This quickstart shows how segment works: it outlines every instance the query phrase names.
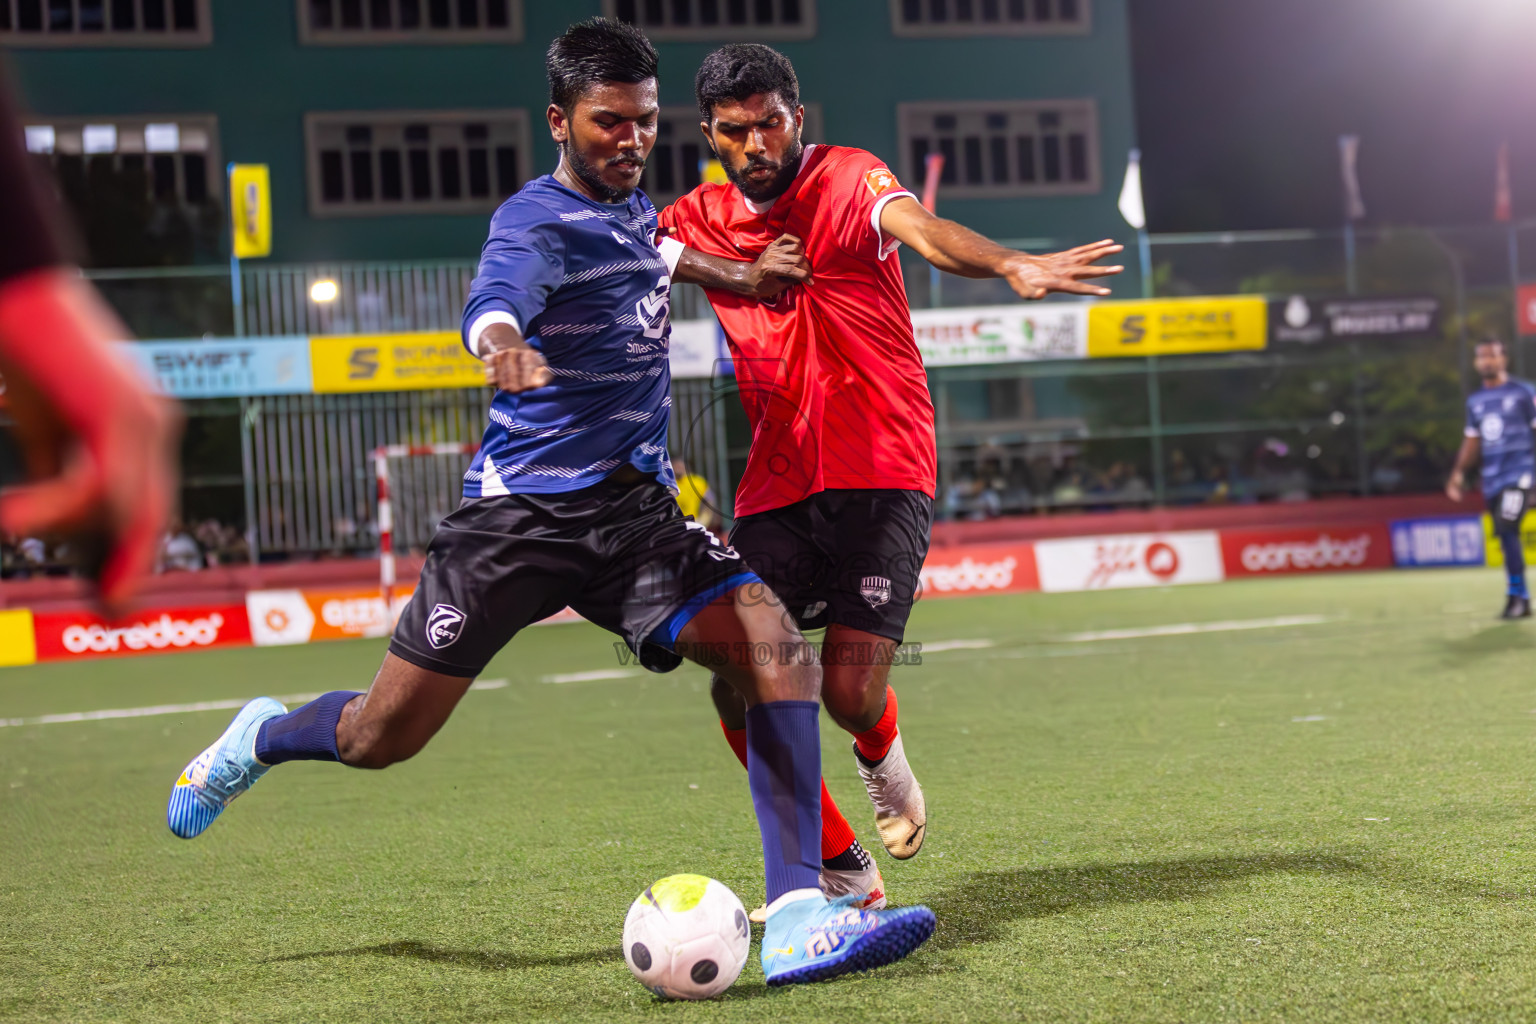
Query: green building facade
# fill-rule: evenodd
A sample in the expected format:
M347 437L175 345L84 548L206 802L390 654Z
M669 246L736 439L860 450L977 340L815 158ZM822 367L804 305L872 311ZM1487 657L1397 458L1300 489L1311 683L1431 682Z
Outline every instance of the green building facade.
M867 148L886 159L911 188L920 188L924 152L947 155L939 212L995 237L1082 241L1127 233L1114 204L1135 131L1125 0L266 0L0 0L0 37L29 109L28 144L58 175L83 221L95 266L134 263L145 236L168 233L172 242L146 262L214 262L225 253L223 166L232 161L271 165L275 261L406 260L474 257L483 239L488 214L507 192L556 163L543 114L547 99L541 56L550 39L575 20L605 12L645 26L661 52L664 123L646 187L661 202L697 181L701 139L692 102L692 76L706 52L725 41L762 41L783 49L797 67L809 112L808 139Z

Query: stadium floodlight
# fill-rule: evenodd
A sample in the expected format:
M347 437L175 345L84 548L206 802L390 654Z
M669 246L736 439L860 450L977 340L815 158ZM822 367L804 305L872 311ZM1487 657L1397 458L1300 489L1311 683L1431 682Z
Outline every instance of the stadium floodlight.
M329 303L335 300L339 294L338 284L332 279L323 279L313 282L309 292L311 300L317 303Z

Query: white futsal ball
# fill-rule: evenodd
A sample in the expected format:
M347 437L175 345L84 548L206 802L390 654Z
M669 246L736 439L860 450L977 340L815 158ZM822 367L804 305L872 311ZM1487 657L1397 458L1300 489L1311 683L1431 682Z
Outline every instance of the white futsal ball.
M734 983L745 964L749 950L750 928L743 904L726 885L701 875L681 874L664 877L646 889L631 905L623 930L624 959L638 980L655 994L671 999L706 999L720 994Z

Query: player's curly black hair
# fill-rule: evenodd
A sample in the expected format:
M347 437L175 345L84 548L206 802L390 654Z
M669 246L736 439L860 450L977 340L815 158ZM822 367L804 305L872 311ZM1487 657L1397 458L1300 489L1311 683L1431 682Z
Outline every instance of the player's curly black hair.
M739 101L760 93L777 93L792 109L800 104L798 81L792 64L784 55L768 46L759 44L730 44L717 49L705 58L696 76L695 91L701 115L706 122L712 122L715 104L730 100Z
M550 90L550 101L569 114L577 101L588 89L605 82L638 83L658 76L658 55L651 43L641 31L633 25L613 19L594 17L575 24L550 44L545 61Z

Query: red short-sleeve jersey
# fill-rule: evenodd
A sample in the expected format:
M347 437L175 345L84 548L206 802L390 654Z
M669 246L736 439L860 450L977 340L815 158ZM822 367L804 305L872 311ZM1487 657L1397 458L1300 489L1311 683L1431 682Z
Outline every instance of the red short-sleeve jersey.
M851 147L807 146L799 173L788 190L768 207L751 204L734 185L703 184L660 213L660 222L677 241L706 254L738 260L756 258L777 236L788 233L801 238L812 267L812 281L765 302L711 289L706 291L732 349L741 397L753 431L750 455L734 504L738 516L783 507L825 489L900 488L935 494L936 464L933 407L913 330L899 262L891 256L898 244L880 231L879 214L889 200L911 195L875 155Z

